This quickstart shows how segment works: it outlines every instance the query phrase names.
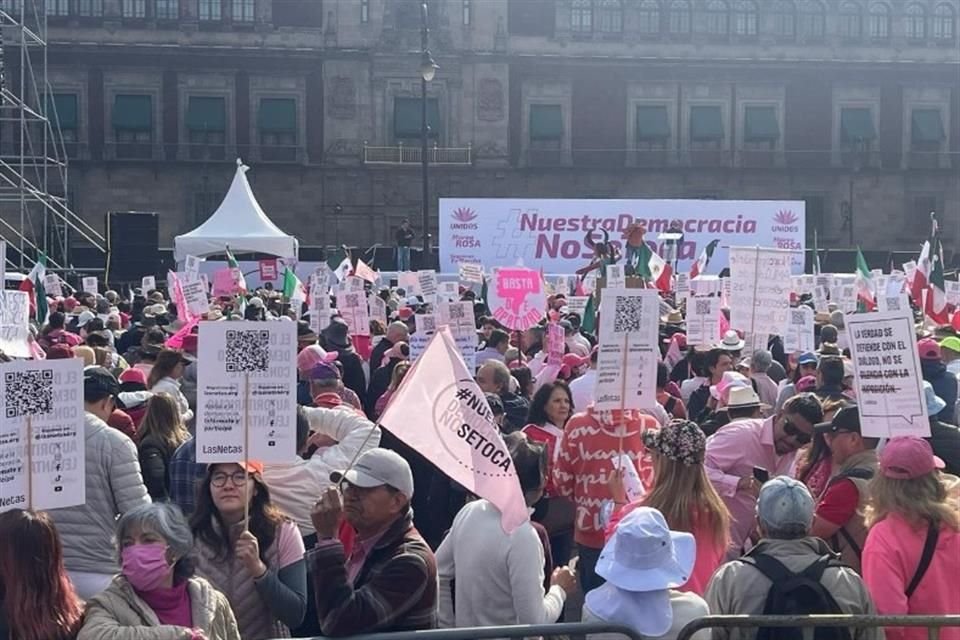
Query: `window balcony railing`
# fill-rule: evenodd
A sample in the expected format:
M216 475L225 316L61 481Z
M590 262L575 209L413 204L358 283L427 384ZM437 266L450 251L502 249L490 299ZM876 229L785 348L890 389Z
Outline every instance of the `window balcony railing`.
M397 165L418 164L422 163L422 150L420 144L405 144L401 142L395 146L385 147L370 146L365 142L363 148L363 164ZM428 148L428 162L432 165L468 166L472 164L472 147L469 143L466 147L441 147L435 144Z

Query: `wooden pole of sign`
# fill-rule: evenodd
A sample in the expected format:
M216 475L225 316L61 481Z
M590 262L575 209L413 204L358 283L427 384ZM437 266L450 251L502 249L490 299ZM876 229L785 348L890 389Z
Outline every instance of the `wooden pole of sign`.
M26 504L27 508L32 510L34 493L33 486L33 458L32 451L33 447L32 442L33 437L32 430L32 416L28 414L26 417L26 445L25 449L27 484L27 497Z
M627 369L628 347L629 333L624 332L622 360L623 363L621 371L621 391L620 400L621 420L619 438L619 454L623 455L623 446L624 436L627 429L626 412L625 408L626 400L625 395L626 391ZM619 455L617 464L619 466Z
M244 376L243 427L244 431L244 473L248 473L249 455L249 404L250 400L249 389L249 373L245 371ZM250 501L249 482L244 482L244 516L243 521L244 531L249 530L249 515Z

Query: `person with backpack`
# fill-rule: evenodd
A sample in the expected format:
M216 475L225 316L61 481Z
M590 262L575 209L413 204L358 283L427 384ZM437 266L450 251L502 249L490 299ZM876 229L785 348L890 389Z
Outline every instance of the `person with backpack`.
M760 491L757 507L757 516L761 538L760 542L744 556L721 566L710 581L705 598L712 615L790 615L835 614L876 615L876 609L864 582L855 571L842 564L825 542L810 535L815 503L806 486L791 478L780 476L765 483ZM762 628L714 629L713 640L800 640L803 636L801 628ZM876 628L819 628L813 634L814 640L883 640L883 630Z
M823 434L832 454L832 463L835 471L828 481L817 505L811 534L828 542L833 550L839 553L843 562L856 571L860 571L862 550L867 532L863 514L869 499L869 483L876 473L878 462L876 448L879 442L878 438L864 437L861 432L859 411L857 405L847 405L835 413L831 421L816 425L815 432Z
M928 441L916 436L892 438L880 452L880 471L871 482L871 502L867 510L867 522L870 527L863 553L863 576L879 612L884 615L929 615L960 614L960 597L953 583L960 574L960 514L950 502L942 475L943 461L936 457ZM926 628L886 628L887 640L918 640L928 637ZM940 640L960 640L960 628L943 628L940 632Z

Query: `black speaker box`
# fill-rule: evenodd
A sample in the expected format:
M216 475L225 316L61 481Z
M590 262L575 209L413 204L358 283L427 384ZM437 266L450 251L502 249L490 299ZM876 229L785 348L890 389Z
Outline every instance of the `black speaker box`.
M139 284L144 276L152 275L156 277L160 263L159 244L159 227L158 214L149 212L108 212L106 221L107 237L107 263L106 282L112 286L118 284Z

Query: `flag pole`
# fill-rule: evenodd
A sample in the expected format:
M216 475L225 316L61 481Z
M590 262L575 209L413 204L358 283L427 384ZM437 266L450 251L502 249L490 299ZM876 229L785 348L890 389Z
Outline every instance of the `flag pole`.
M249 391L249 372L244 372L244 412L243 416L244 434L244 474L248 473L249 457L249 404L250 400ZM244 531L249 531L249 522L250 500L249 483L244 481L244 510L243 525Z
M32 417L29 413L26 417L26 450L25 455L26 459L27 479L27 501L26 499L27 508L32 510L33 506L33 498L34 494L33 485L33 475L32 434Z

